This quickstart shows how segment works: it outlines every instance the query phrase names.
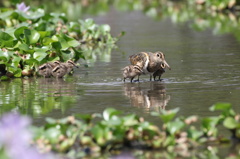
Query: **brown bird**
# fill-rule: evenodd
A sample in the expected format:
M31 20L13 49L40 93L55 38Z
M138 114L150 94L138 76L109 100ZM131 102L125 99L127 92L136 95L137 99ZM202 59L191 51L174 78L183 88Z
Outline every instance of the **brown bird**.
M65 66L61 64L53 68L51 72L52 76L53 76L57 78L61 78L65 75L67 74L67 69L69 69Z
M123 80L125 83L125 79L129 78L131 80L131 84L133 80L137 75L138 77L138 82L139 80L139 76L144 72L138 67L140 66L134 65L136 66L132 65L128 65L130 66L125 66L127 67L123 68Z
M156 77L159 76L159 79L158 79L160 82L162 74L166 71L164 70L166 69L162 68L153 73L153 74L154 81L156 81Z
M47 78L51 77L52 73L51 75L52 70L52 66L48 63L46 63L38 67L38 71L39 75L44 76L46 78Z
M75 61L69 60L65 63L62 63L62 66L63 64L66 68L67 66L67 74L71 72L75 66L76 67L78 68L78 66L73 62Z
M168 64L165 59L165 55L161 52L160 53L159 51L154 53L150 52L141 52L137 54L131 55L129 58L131 64L133 65L137 65L142 70L144 74L150 74L150 81L152 80L152 76L154 72L155 72L163 67L162 65L164 65L171 69L169 65Z
M68 62L62 63L58 61L59 62L55 62L56 66L52 69L52 76L56 77L57 78L61 78L72 71L73 69L73 67L77 67L78 69L78 66L71 60L66 61Z

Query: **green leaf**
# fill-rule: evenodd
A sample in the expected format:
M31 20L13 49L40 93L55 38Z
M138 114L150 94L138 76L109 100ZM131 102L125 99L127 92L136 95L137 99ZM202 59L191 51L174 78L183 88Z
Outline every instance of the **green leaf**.
M43 46L44 45L48 45L53 42L55 41L51 38L49 37L44 37L42 41Z
M44 52L38 51L39 52L34 52L33 57L35 59L40 62L41 61L45 58L48 54Z
M7 33L2 31L0 31L0 46L2 47L6 46L4 47L11 47L15 45L16 43L17 42L13 40L15 39Z
M29 27L23 26L20 27L15 30L14 35L17 39L21 39L21 36L24 35L24 30L28 28Z
M194 140L196 140L200 138L203 134L203 132L195 129L196 128L191 128L187 130L188 132L189 139L190 138Z
M18 68L16 68L18 69L14 71L14 77L21 77L22 75L22 69Z
M211 107L210 108L211 111L215 111L218 110L222 111L222 114L224 117L233 116L236 114L232 108L230 103L218 103L216 104Z
M122 113L120 112L122 111L119 111L113 108L109 108L105 109L103 113L103 117L105 120L109 120L115 116Z
M49 31L38 31L38 32L40 35L41 40L42 38L47 37L51 35L51 32Z
M14 67L18 67L19 64L22 59L21 57L17 56L13 56L12 61L12 65L13 63Z
M52 42L52 47L58 51L62 48L61 43L59 42Z
M161 120L162 119L164 123L167 123L173 119L176 115L179 110L179 108L176 108L168 111L162 110L162 114L160 116Z
M68 44L72 47L76 47L81 44L76 40L73 39L73 40L68 41Z
M222 111L227 111L231 108L231 104L229 103L217 103L215 104L211 107L210 108L211 111L221 110Z
M20 50L26 51L30 50L29 45L28 45L24 43L23 43L18 46Z
M238 127L239 124L238 123L235 119L231 117L228 117L224 120L223 124L226 128L230 129L234 129Z
M2 51L0 48L0 60L3 60L4 62L8 62L10 58L10 56L7 51Z
M61 134L61 133L60 129L55 128L57 127L53 127L48 129L44 132L46 138L50 140L51 144L56 144L58 142L59 138L59 137Z
M180 121L172 121L174 122L170 122L167 124L167 128L169 131L171 135L172 133L172 135L179 131L181 129L186 125L184 122Z
M123 117L123 124L126 126L131 126L135 125L139 123L137 119L136 120L136 115L134 114L133 114Z
M11 79L9 77L4 75L5 76L0 76L0 81L6 81Z
M36 30L24 29L24 33L26 42L28 44L33 44L37 42L39 40L40 36L40 35Z

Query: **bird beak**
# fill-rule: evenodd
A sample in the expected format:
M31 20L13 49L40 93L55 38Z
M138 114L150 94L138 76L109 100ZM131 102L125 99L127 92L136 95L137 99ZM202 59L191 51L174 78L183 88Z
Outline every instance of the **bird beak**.
M164 68L166 65L168 69L169 68L170 71L171 69L171 68L165 60L163 62ZM162 65L161 66L162 68Z

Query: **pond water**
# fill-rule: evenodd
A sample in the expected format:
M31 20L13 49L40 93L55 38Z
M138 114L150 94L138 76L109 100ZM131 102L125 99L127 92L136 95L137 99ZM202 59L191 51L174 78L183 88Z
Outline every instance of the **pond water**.
M20 110L22 113L32 115L35 125L41 125L46 117L58 118L77 113L101 113L106 107L112 107L127 113L135 113L157 124L160 120L150 116L149 112L164 109L180 108L179 115L191 115L208 116L214 114L208 111L209 107L217 102L230 102L236 111L240 112L239 102L240 88L240 47L239 43L231 34L215 35L212 29L208 29L199 33L191 28L191 21L186 23L178 24L173 23L170 17L156 21L145 15L140 11L122 12L112 9L107 13L98 17L88 16L84 18L93 18L99 24L108 24L112 27L111 34L116 35L122 31L127 32L117 44L118 48L112 50L111 54L103 52L99 55L96 55L97 60L88 67L83 66L87 62L79 61L81 67L75 71L73 76L62 79L47 79L41 78L19 79L14 79L10 82L1 82L0 87L1 91L0 96L0 114L9 111ZM171 66L172 70L167 70L162 77L162 81L149 82L149 76L141 76L139 83L122 82L121 68L129 64L128 56L143 51L161 51L165 53L167 62Z

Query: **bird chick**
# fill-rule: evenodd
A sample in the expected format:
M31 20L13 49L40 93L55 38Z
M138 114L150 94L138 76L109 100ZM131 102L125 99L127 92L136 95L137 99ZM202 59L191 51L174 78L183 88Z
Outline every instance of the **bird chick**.
M162 74L165 72L165 69L162 68L153 73L153 77L155 82L156 80L157 75L159 78L160 79L158 79L160 82Z
M53 68L51 72L52 76L54 76L56 78L62 78L63 76L67 74L67 70L68 68L61 64Z
M123 68L123 80L125 83L125 79L129 78L131 80L131 84L133 80L137 75L138 77L138 82L139 80L139 76L144 72L138 67L140 66L135 65L137 66L133 65L128 65L130 66L125 66L127 67Z
M48 63L46 63L38 67L38 71L39 75L44 76L46 78L47 78L51 77L52 73L51 75L52 70L52 66Z
M73 62L75 61L69 60L66 62L61 64L64 65L67 69L67 73L65 74L68 74L72 71L74 67L78 67L77 68L79 67Z

